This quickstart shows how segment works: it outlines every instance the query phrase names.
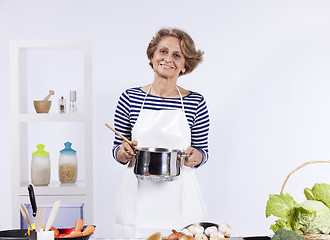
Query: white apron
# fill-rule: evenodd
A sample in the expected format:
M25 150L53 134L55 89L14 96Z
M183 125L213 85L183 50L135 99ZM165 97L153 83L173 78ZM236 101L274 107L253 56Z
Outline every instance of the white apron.
M185 226L189 224L207 220L207 212L205 204L202 198L198 182L193 170L191 168L184 166L178 178L170 182L155 182L137 179L134 173L134 168L133 164L129 164L122 181L117 198L114 237L119 238L144 238L156 232L161 232L163 236L168 236L172 229L180 230ZM138 118L132 130L132 140L138 140L138 147L152 147L174 149L184 151L191 143L191 135L189 125L184 112L183 100L180 92L178 88L177 89L180 95L182 105L182 109L174 110L153 110L143 109L145 100L151 88L147 92Z

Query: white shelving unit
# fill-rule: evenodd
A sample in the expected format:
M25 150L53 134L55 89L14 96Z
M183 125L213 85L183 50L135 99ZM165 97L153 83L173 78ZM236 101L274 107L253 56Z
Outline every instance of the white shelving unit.
M52 179L51 183L47 186L36 186L34 187L38 205L51 204L57 200L61 200L63 204L77 204L83 206L83 211L84 221L89 224L93 224L93 156L92 117L92 52L90 40L56 40L21 39L10 41L10 61L11 95L11 150L12 172L12 228L20 228L20 216L19 203L29 204L27 187L31 180L29 176L30 169L29 160L32 156L29 156L29 128L31 124L51 124L55 123L61 127L70 124L79 124L83 126L83 130L80 137L84 139L84 159L83 163L84 174L83 179L73 184L62 184L58 181ZM31 49L44 50L48 49L66 51L71 49L82 51L83 86L84 106L83 111L77 113L63 114L58 113L38 114L29 110L31 103L28 99L28 53ZM50 138L53 136L44 136Z

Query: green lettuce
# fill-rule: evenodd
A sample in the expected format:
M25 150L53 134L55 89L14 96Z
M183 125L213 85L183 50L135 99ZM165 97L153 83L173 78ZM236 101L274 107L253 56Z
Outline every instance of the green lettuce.
M317 200L323 202L329 209L330 207L330 185L325 183L320 183L322 184L315 184L312 189L306 188L304 189L304 193L308 201L309 200Z
M330 210L323 202L314 200L306 200L306 201L294 208L294 214L293 218L292 225L293 230L300 234L306 233L315 234L324 234L328 235L330 232Z
M296 202L288 193L278 195L270 194L267 202L266 211L266 218L272 215L278 218L270 228L271 228L275 234L279 229L292 230L296 231L299 234L307 233L316 234L330 234L330 184L315 184L312 189L305 188L304 193L307 199L304 203L298 204Z
M271 194L269 196L269 200L267 201L266 210L266 217L268 217L272 215L279 218L274 225L271 226L271 228L275 233L278 229L282 229L292 230L291 223L292 223L293 215L293 211L294 207L298 205L294 199L287 192L284 196L284 194L277 195Z

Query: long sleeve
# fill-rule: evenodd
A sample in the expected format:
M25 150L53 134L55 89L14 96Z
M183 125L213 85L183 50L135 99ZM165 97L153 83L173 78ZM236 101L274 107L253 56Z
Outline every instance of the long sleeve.
M194 121L191 130L191 146L197 149L202 153L203 157L202 162L197 166L199 167L203 165L207 162L209 156L208 151L208 140L209 128L210 124L208 111L206 103L204 98L202 96L201 100L198 105Z
M130 102L129 95L125 91L120 97L115 111L114 120L114 128L120 133L128 139L130 140L131 138L131 130L132 128L130 120ZM119 162L117 158L117 152L122 142L122 139L117 135L115 135L115 138L113 147L112 151L114 159Z

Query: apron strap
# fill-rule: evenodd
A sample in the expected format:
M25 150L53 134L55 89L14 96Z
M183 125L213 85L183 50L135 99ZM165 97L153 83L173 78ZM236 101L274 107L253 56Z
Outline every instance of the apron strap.
M143 109L145 101L146 101L147 96L149 93L151 89L152 85L153 84L151 84L148 90L145 95L144 99L142 103L141 110L140 111Z
M152 86L152 84L151 84L148 90L145 95L144 99L142 103L141 109L140 112L144 107L144 106L146 99L148 95L151 90ZM180 97L182 109L184 113L185 111L183 102L183 98L181 93L177 85L176 86L176 87Z
M180 96L181 103L183 112L185 112L183 101L183 98L181 93L177 85L176 87Z

